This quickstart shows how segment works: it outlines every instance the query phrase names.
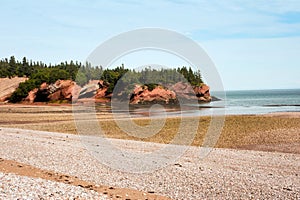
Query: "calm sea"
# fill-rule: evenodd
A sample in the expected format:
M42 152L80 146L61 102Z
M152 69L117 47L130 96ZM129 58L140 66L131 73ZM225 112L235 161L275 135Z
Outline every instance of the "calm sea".
M187 104L180 107L167 107L164 110L163 106L153 107L149 110L149 107L141 107L133 109L128 113L126 115L126 111L122 110L115 111L118 116L125 117L147 117L151 116L155 117L170 116L199 116L218 115L222 115L259 114L263 114L275 112L300 112L300 89L287 89L283 90L258 90L236 91L228 91L224 93L215 92L211 92L211 95L221 99L220 101L214 101L209 103L199 104Z
M282 90L276 89L278 90L258 90L236 91L226 91L226 100L221 101L224 105L226 114L262 114L274 112L300 112L300 89L286 89ZM209 104L213 107L216 105L220 104L220 102L212 102ZM218 93L213 93L212 95L218 96ZM214 109L219 109L217 108L211 108Z

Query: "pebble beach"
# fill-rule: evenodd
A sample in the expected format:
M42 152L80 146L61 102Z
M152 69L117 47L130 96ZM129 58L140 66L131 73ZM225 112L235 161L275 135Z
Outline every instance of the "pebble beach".
M60 173L99 185L104 185L123 189L127 188L142 192L146 200L148 195L158 195L152 199L168 198L173 199L292 199L300 199L300 155L291 153L271 152L231 149L213 149L206 157L202 158L198 154L200 147L189 147L187 152L177 160L165 167L149 173L131 173L119 171L103 164L92 155L83 145L78 135L7 128L1 128L0 135L1 146L0 156L1 160L11 160L43 170L47 170ZM114 196L67 183L59 183L35 177L22 176L2 171L0 175L0 199L129 199L130 192L118 196ZM155 147L163 148L163 144L115 139L108 139L121 148L131 147L131 150L138 150Z

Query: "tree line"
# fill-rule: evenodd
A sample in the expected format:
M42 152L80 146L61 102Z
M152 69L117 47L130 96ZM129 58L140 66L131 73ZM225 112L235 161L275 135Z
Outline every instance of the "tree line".
M46 64L40 61L35 61L29 60L25 57L20 61L16 60L12 55L9 59L7 58L0 60L0 77L3 78L7 77L11 78L16 76L21 77L28 77L29 79L23 83L21 83L17 89L12 95L9 100L12 102L19 102L27 96L29 91L39 87L43 83L45 82L49 84L54 83L58 80L71 80L76 81L77 84L83 86L90 80L103 80L109 87L106 93L112 93L117 83L123 87L117 87L128 90L127 93L133 88L134 84L138 84L147 85L150 90L154 88L157 85L167 85L182 81L187 81L194 86L199 85L203 83L200 71L193 71L191 67L165 68L156 69L150 66L138 71L132 69L126 68L123 64L112 69L104 69L100 66L93 66L87 62L83 64L77 61L63 62L54 65L50 64Z

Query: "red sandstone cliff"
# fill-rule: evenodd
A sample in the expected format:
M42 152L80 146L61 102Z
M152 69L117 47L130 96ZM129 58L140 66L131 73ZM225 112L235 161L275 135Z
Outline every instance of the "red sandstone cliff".
M142 86L136 85L136 86L131 97L130 102L132 104L140 104L159 103L163 103L167 104L177 102L176 95L177 94L173 91L166 89L161 86L158 86L154 88L154 89L150 91L147 86Z
M2 102L7 101L12 94L18 87L20 83L24 82L29 78L21 77L14 77L12 78L0 78L0 102Z
M40 87L30 91L28 95L24 100L31 103L34 102L47 102L66 101L83 102L92 100L96 102L106 103L110 102L112 94L107 94L107 90L109 85L104 83L102 80L93 80L88 83L82 87L78 86L74 81L68 80L58 80L53 84L49 84L43 83ZM203 83L201 86L192 86L187 83L179 82L168 87L167 88L159 85L155 87L151 90L145 85L136 85L130 98L130 104L148 104L155 103L170 104L174 104L178 103L178 98L182 99L191 100L196 100L202 102L207 102L211 101L211 97L209 91L209 87Z

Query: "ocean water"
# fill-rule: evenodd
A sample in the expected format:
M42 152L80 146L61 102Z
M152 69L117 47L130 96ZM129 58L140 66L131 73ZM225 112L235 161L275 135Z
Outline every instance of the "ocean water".
M224 108L226 114L263 114L275 112L300 112L300 89L278 89L276 90L264 90L232 91L228 91L224 94L226 94L226 99L224 99L220 102L212 102L208 104L213 107L218 107L214 105L223 104ZM218 97L218 93L213 93L211 94ZM209 111L203 111L203 113L207 113ZM210 108L213 109L219 109L217 108Z
M211 95L221 99L220 101L214 101L209 103L199 104L187 104L177 109L161 110L163 109L152 110L151 114L148 115L156 116L160 117L164 115L171 116L200 116L223 115L231 115L254 114L264 114L278 112L300 112L300 89L289 89L281 90L277 90L249 90L239 91L215 92L211 92ZM138 109L130 114L137 115L142 112L147 116L147 109Z
M214 101L209 103L193 104L188 104L177 106L148 106L135 108L128 111L122 109L112 111L118 116L127 118L130 117L146 117L187 116L200 116L223 115L259 114L264 114L278 112L300 112L300 89L286 89L284 90L260 90L230 91L219 93L221 92L211 92L211 95L220 99L220 101Z

